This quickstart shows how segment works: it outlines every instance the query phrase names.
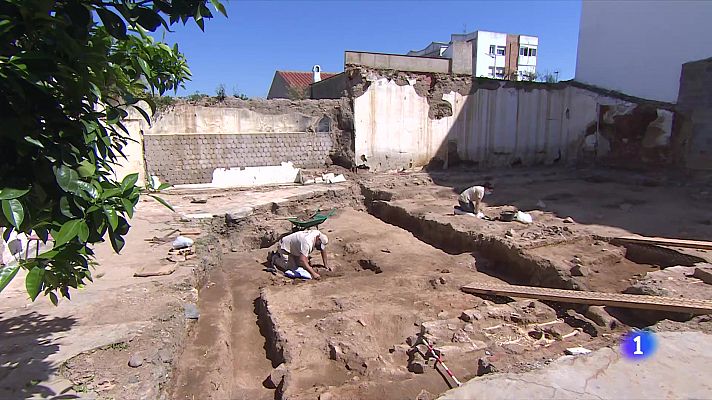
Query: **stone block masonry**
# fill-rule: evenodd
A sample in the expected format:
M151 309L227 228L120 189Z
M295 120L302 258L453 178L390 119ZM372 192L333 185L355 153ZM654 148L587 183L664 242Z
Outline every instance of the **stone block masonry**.
M278 165L282 162L292 161L296 167L310 168L323 166L329 162L334 143L329 133L302 132L298 133L217 134L165 134L144 136L144 153L148 174L158 176L161 181L176 184L211 183L214 168L248 167Z

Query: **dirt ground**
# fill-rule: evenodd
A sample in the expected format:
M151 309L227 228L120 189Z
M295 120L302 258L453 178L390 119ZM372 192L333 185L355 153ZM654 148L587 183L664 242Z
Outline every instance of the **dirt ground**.
M571 289L712 298L712 286L690 276L696 264L711 261L710 253L703 250L620 244L613 238L633 234L704 240L712 236L712 196L703 184L657 173L645 174L598 169L524 168L495 172L459 170L389 174L347 173L348 183L325 187L290 187L169 194L180 214L171 214L147 202L135 223L122 257L100 253L105 275L56 309L39 302L27 306L20 286L13 286L2 306L2 363L0 386L7 398L48 397L62 383L80 398L252 399L435 398L454 384L445 373L410 345L419 333L434 345L456 377L462 381L487 373L518 372L544 368L571 347L615 347L620 335L632 326L660 329L709 331L709 320L682 315L636 314L615 309L466 294L459 289L470 282L499 282ZM264 271L268 249L292 227L285 218L333 208L337 212L320 227L330 238L328 271L313 259L323 277L320 281L295 281ZM194 260L182 260L170 276L135 279L132 273L147 266L164 267L169 244L154 246L145 240L171 232L169 228L201 230ZM495 193L484 198L484 214L495 218L504 210L523 210L533 215L533 224L482 220L452 214L458 191L485 181L495 182ZM183 307L196 301L200 315L197 321L186 320ZM135 369L126 364L135 355L143 364ZM30 343L36 345L31 352L23 350Z

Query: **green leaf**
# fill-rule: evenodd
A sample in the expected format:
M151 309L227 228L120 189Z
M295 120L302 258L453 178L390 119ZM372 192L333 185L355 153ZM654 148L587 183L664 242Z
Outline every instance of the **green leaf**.
M8 265L4 267L0 268L0 292L10 283L17 273L20 267L17 263L14 265Z
M30 189L21 189L7 188L3 188L0 192L0 200L7 200L19 198L29 192Z
M24 209L21 202L15 198L10 200L2 200L2 211L8 222L18 229L22 223L24 219Z
M96 10L104 26L111 36L115 37L114 38L122 40L127 38L126 30L126 26L123 20L119 16L112 12L103 8L96 9Z
M55 242L54 247L60 246L68 242L77 236L79 232L80 224L84 221L79 219L75 219L67 222L63 224L58 233L54 236Z
M147 112L140 107L135 105L136 106L133 106L142 116L146 121L147 123L151 124L151 119Z
M83 181L78 180L76 183L77 188L82 190L88 194L92 199L96 199L99 195L99 193L96 187L95 186ZM79 194L78 191L75 191L74 194Z
M38 147L43 148L44 148L44 146L40 141L29 136L25 136L24 139L26 141Z
M126 191L127 189L131 188L135 185L138 180L138 173L134 173L126 176L122 181L120 185L122 189L122 191Z
M125 198L121 198L121 202L129 218L133 218L133 211L134 207L132 202Z
M39 267L33 267L28 273L25 279L25 283L27 292L33 302L41 291L43 284L43 277L45 270Z
M55 293L54 292L50 292L49 294L50 300L54 306L57 306L58 304L58 299Z
M161 191L169 188L172 186L168 183L161 183L156 190L159 191Z
M115 232L110 228L108 232L109 232L109 236L111 244L116 253L119 253L125 245L125 241L122 236Z
M54 170L57 183L63 190L72 193L76 192L78 188L76 184L79 178L78 173L72 169L64 165L62 165Z
M82 161L77 169L77 171L80 177L86 177L94 175L94 174L96 170L96 166L92 163L87 160L83 160L85 161Z
M67 196L62 196L64 197L61 197L59 202L60 208L60 212L64 215L70 218L76 217L73 213Z
M104 210L104 214L106 215L110 228L115 231L118 225L118 216L115 210L109 208L105 208Z
M89 236L89 228L86 222L82 220L79 226L78 235L79 240L83 243L87 243L86 242Z
M138 57L137 61L141 69L145 76L149 79L153 77L153 74L149 65L144 59Z
M146 8L141 7L137 9L138 18L137 19L138 24L147 30L153 32L164 22L161 16L156 12Z
M227 17L226 9L225 9L224 5L221 4L219 0L210 0L212 4L216 9L217 10L226 17Z
M175 212L174 208L167 202L165 200L158 196L152 194L148 194L148 195L156 200L164 206L171 210L171 211Z

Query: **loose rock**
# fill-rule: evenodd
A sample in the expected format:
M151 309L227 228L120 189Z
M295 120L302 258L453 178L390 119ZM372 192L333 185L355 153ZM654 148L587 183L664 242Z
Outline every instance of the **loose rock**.
M140 366L143 364L144 358L141 356L137 354L132 354L129 359L128 364L130 367L135 368Z
M620 323L613 317L607 312L603 306L590 306L584 315L598 325L610 329L615 329Z
M334 360L338 360L338 359L343 357L343 353L339 346L338 346L334 344L329 344L329 351L330 359Z
M416 374L420 374L424 373L425 369L423 363L416 361L412 361L408 366L408 370Z
M712 265L708 264L704 264L700 263L701 264L696 264L696 267L694 271L693 277L701 280L707 284L712 284Z
M271 389L276 389L282 382L288 372L285 364L281 364L274 369L270 374L265 381L265 386Z
M572 276L586 276L590 275L590 269L580 264L577 264L572 267L570 271Z
M481 312L475 309L469 309L463 311L459 318L464 321L466 322L470 322L480 320L484 317L483 316Z
M436 398L437 396L425 390L421 390L421 391L416 398L416 400L432 400Z
M573 223L575 222L572 217L568 217L563 220L564 223Z
M496 366L490 362L490 361L487 357L483 357L478 360L478 365L477 376L481 376L487 374L496 372L497 370Z
M591 336L595 337L599 335L597 324L591 320L573 310L567 310L563 320L570 326L576 328L581 328L583 331Z

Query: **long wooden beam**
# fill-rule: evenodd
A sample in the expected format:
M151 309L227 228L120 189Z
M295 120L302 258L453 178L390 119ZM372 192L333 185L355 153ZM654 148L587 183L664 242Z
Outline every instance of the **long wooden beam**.
M696 314L705 314L712 313L712 300L663 297L659 296L640 295L583 291L557 289L537 287L475 282L460 288L463 292L471 294L484 294L537 299L561 302L629 308L676 312Z
M690 248L712 250L712 242L706 241L691 240L657 237L635 236L625 236L623 237L618 237L613 239L613 241L659 245L666 246Z

